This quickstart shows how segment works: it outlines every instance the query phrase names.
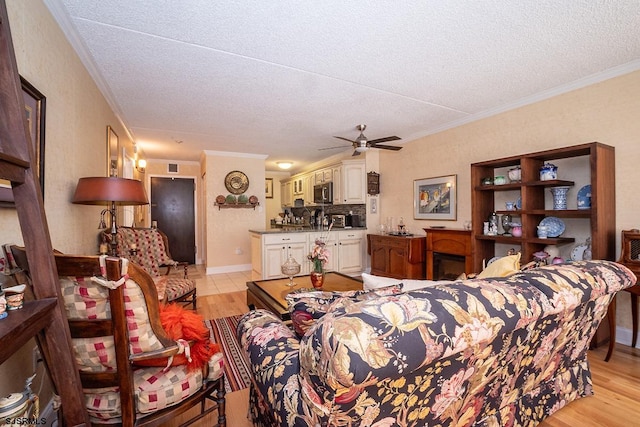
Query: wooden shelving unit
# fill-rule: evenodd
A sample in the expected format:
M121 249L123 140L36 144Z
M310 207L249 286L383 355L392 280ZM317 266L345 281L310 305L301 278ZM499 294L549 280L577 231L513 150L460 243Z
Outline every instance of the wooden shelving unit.
M4 362L30 339L36 337L54 386L62 401L62 421L66 426L90 425L84 404L79 375L74 362L70 335L64 312L59 303L59 282L43 205L41 188L36 174L33 149L28 135L21 88L10 31L5 0L0 0L0 115L0 178L11 181L13 196L31 271L35 300L26 302L21 310L11 311L7 318L0 320L0 363Z
M482 262L496 256L495 247L497 243L510 244L521 248L523 263L532 259L533 253L541 250L547 245L564 245L574 243L575 237L562 235L557 238L541 239L537 237L537 226L543 218L550 216L588 221L592 246L593 258L613 260L615 256L615 152L613 147L595 142L471 164L474 261L474 269L479 272L482 268ZM585 157L588 171L577 171L583 173L588 172L591 189L591 209L552 210L545 207L545 191L553 187L566 186L575 187L575 181L564 179L540 181L539 168L547 161ZM523 228L523 237L497 236L483 235L483 222L487 220L492 211L499 215L510 214L520 217ZM482 179L502 174L505 168L511 168L520 165L522 181L500 185L481 185ZM503 206L496 206L496 194L505 191L520 191L521 209L517 211L506 211ZM564 178L571 178L571 171L561 170L560 175Z

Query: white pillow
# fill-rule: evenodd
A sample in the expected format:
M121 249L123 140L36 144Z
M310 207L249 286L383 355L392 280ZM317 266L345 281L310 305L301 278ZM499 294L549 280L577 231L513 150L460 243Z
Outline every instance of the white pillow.
M371 275L366 273L362 273L363 287L364 290L372 290L391 285L396 285L402 282L402 280L393 278Z
M417 290L426 287L441 284L454 283L451 281L437 281L427 280L405 279L398 279L386 277L371 275L366 273L362 273L363 285L364 290L371 290L392 285L403 284L403 292Z

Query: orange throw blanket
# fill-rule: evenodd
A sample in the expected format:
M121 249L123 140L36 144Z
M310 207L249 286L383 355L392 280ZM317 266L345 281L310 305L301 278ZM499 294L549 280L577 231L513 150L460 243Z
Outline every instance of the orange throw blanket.
M182 365L188 365L189 370L201 369L207 363L211 356L220 351L219 345L211 342L209 338L209 329L205 326L203 317L192 311L188 310L177 304L160 305L160 318L162 326L169 337L174 340L182 339L190 342L190 350L191 362L188 361L184 354L174 355L171 366ZM168 362L168 358L159 358L141 362L135 364L147 366L166 366Z

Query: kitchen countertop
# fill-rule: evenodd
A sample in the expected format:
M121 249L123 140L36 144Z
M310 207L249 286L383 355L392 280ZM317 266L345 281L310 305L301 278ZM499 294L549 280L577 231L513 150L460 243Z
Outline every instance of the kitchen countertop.
M259 234L283 234L290 233L313 232L324 232L328 231L325 228L324 230L320 229L291 225L291 229L285 229L281 227L277 228L254 229L250 229L249 232ZM354 230L367 230L367 227L338 228L336 227L331 229L333 232Z

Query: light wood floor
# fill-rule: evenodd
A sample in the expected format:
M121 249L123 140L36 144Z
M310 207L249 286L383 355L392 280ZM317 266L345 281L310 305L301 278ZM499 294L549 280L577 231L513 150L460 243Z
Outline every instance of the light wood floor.
M640 350L617 344L614 354L609 362L603 362L607 347L601 347L589 352L595 395L574 401L541 423L539 427L582 427L591 426L624 427L640 425ZM246 291L198 297L198 312L207 319L245 313L248 309L246 302ZM249 427L253 425L247 420L248 398L248 389L228 394L226 403L227 427ZM207 427L215 424L217 418L215 414L192 425L196 427ZM177 419L165 427L173 427L179 425L182 419Z

